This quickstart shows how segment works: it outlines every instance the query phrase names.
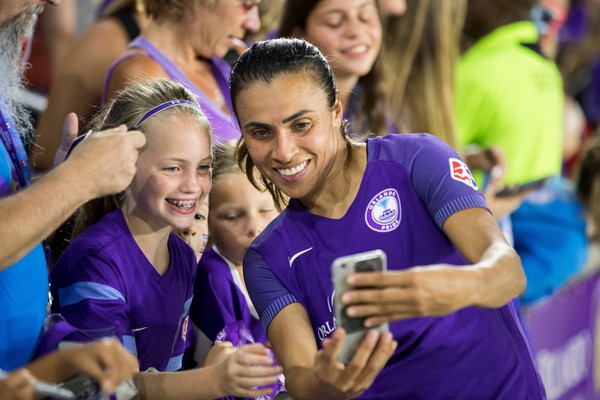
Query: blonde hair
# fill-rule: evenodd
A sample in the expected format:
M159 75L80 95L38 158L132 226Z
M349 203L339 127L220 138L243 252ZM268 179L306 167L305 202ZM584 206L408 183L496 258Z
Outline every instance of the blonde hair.
M439 137L452 147L456 148L454 109L454 72L459 53L459 42L466 11L466 0L422 0L409 3L405 14L398 17L390 17L386 20L384 40L384 69L388 83L387 106L400 132L427 132Z
M219 144L215 147L214 152L212 166L212 177L213 181L226 174L237 173L244 173L236 161L236 152L238 144L238 140L230 140Z
M100 111L90 122L88 128L94 131L104 130L114 128L124 124L129 128L133 128L145 132L149 123L158 119L171 116L175 113L183 113L195 120L197 124L210 134L211 129L209 121L198 104L195 95L178 82L168 79L155 79L147 81L135 83L118 92L117 96ZM73 234L73 238L98 221L106 214L119 208L123 204L124 192L92 200L80 207L77 213ZM158 107L175 100L183 100L183 102L154 114L148 112L155 111Z

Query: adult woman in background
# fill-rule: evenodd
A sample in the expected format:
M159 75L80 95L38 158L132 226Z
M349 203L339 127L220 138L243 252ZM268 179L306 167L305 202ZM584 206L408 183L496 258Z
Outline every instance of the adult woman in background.
M152 21L137 39L130 43L128 51L112 66L107 75L105 83L105 98L111 98L116 91L135 81L142 81L154 78L169 78L180 82L196 95L201 106L211 122L216 142L239 138L239 132L230 119L232 114L227 86L230 70L230 66L223 58L231 48L239 45L247 30L254 31L260 28L257 6L258 0L145 0L146 12Z
M287 390L294 399L364 398L377 399L419 398L544 398L544 391L511 301L524 290L525 280L520 260L503 236L467 168L452 149L432 135L385 135L360 144L351 142L344 132L342 104L328 63L315 47L301 40L281 39L256 43L240 57L233 69L230 82L232 101L244 140L238 158L251 182L257 169L280 205L290 198L288 207L253 241L244 258L244 274L248 291L266 329L277 360L285 369ZM345 334L335 328L331 263L336 257L373 250L382 249L387 255L389 272L350 275L347 282L356 289L341 294L349 316L365 318L365 327L388 321L392 335L369 331L347 366L336 360Z
M376 0L287 0L285 6L279 30L279 37L297 37L302 38L316 45L331 63L339 89L346 119L350 121L350 132L358 135L370 131L380 136L394 130L391 125L391 119L386 117L382 75L379 57L382 41L382 28Z
M80 119L82 123L88 122L100 106L104 77L109 67L127 48L127 44L137 36L148 21L144 14L142 0L115 0L104 10L97 22L90 26L68 51L60 65L49 94L47 108L41 115L37 128L37 133L31 157L32 165L36 170L45 171L53 167L54 156L60 145L63 122L67 114L74 112Z

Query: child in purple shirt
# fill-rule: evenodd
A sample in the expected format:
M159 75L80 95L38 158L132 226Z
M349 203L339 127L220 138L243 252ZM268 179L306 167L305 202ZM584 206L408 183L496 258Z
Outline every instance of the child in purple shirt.
M228 325L241 321L252 335L255 342L265 343L266 335L247 291L243 277L242 264L244 255L250 244L278 214L269 192L258 190L252 186L237 164L235 158L236 141L229 141L215 147L215 160L213 164L213 186L209 198L208 224L212 245L210 249L204 252L198 266L190 316L195 325L213 342L219 333Z
M194 95L180 84L166 79L159 79L129 86L92 122L106 130L123 124L145 133L147 141L139 156L136 173L129 187L120 195L97 199L83 206L78 215L75 230L76 237L59 259L51 275L54 309L65 317L69 323L82 330L112 330L129 351L137 355L141 370L176 371L180 369L186 344L196 265L196 258L192 249L171 231L191 225L198 203L204 200L212 185L211 174L212 148L209 122L199 107ZM225 345L217 347L204 368L170 374L142 372L134 377L142 398L205 398L209 399L231 395L250 397L269 394L271 390L251 388L276 383L280 368L271 366L273 361L264 345L257 344L236 350Z
M288 206L251 245L244 258L244 273L247 286L277 358L286 372L286 388L294 399L362 398L369 399L430 398L451 398L538 399L546 396L511 301L526 287L520 259L505 240L465 164L452 149L434 136L423 134L390 135L360 144L351 142L344 133L342 106L328 62L314 46L297 38L259 42L243 54L233 69L230 81L231 98L244 140L237 157L252 182L268 187L278 205ZM366 327L388 322L391 332L370 331L346 366L337 359L346 333L335 327L331 262L337 257L381 248L388 256L388 272L353 274L347 280L354 289L341 295L349 316L364 317Z

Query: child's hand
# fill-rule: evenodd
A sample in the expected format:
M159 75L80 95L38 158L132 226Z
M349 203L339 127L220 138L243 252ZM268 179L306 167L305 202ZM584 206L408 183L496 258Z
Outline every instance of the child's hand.
M7 374L7 375L4 379L0 379L0 400L25 400L34 399L35 386L36 380L27 369L22 368Z
M227 357L225 361L220 365L221 371L219 375L221 380L220 384L225 393L238 397L251 398L268 395L272 393L272 388L269 387L260 389L257 387L272 385L278 383L278 375L282 373L282 368L279 366L273 366L274 361L269 350L264 345L256 343L243 346Z
M204 361L204 366L215 365L225 361L226 359L238 350L238 349L233 346L231 342L225 341L215 343L210 349Z

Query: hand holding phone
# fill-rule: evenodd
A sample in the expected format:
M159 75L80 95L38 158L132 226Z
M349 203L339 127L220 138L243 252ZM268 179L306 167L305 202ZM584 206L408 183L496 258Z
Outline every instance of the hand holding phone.
M336 325L345 329L347 334L345 341L343 342L339 359L346 364L353 356L363 339L367 331L371 329L381 332L389 331L388 324L384 323L373 327L367 328L364 324L365 318L349 317L346 312L347 306L342 304L341 299L341 295L346 291L353 288L346 283L347 276L353 273L360 272L379 272L387 270L387 261L385 253L381 250L375 250L367 252L341 257L335 259L332 264L332 277L335 290L335 299L334 297Z

